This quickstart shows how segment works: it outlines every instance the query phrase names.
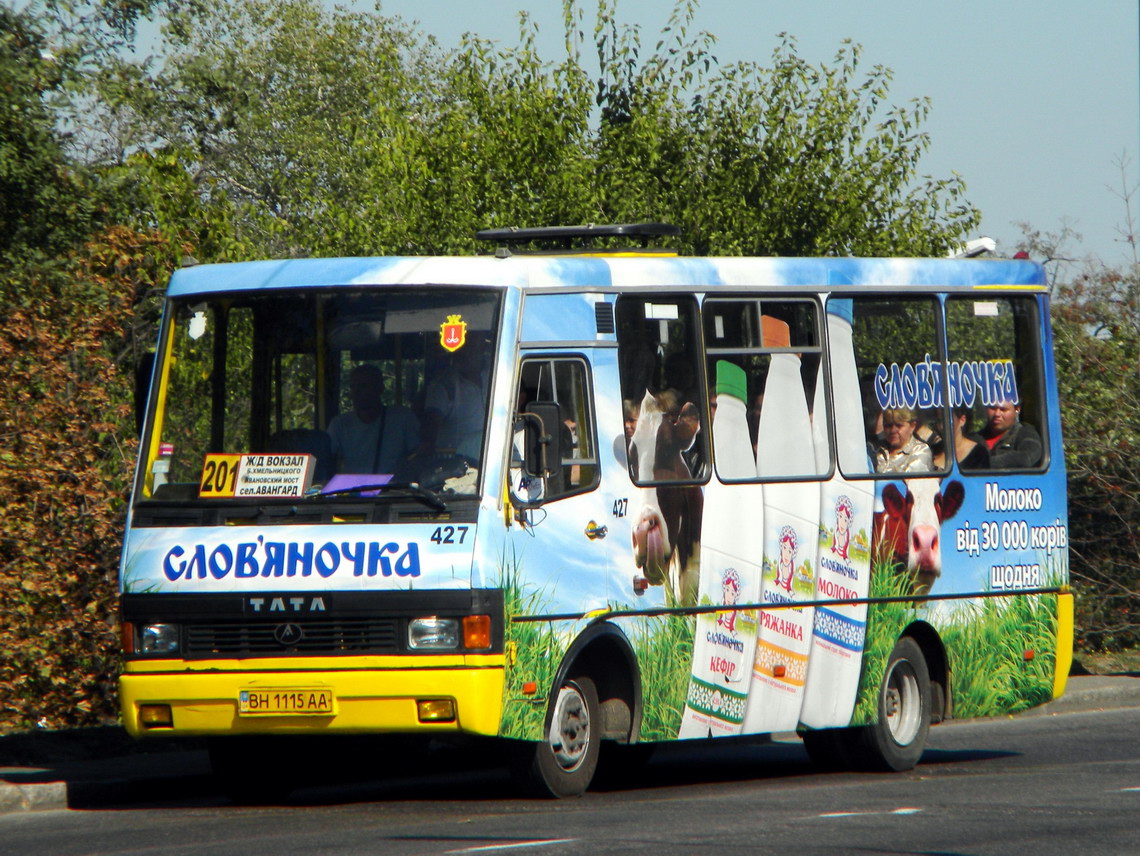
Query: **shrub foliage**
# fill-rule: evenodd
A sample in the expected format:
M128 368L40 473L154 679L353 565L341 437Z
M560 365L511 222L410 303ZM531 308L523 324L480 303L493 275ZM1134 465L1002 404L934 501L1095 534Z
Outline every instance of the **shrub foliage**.
M0 334L0 507L5 508L0 547L0 731L37 723L53 726L88 724L112 718L118 643L116 629L118 549L136 446L131 400L133 376L125 370L136 351L132 321L145 314L168 271L166 242L118 227L93 238L69 263L3 277L1 284L6 311Z
M1060 389L1068 475L1071 565L1077 599L1078 643L1088 648L1113 650L1140 645L1140 453L1140 264L1122 270L1093 264L1058 288L1054 306L1055 351Z

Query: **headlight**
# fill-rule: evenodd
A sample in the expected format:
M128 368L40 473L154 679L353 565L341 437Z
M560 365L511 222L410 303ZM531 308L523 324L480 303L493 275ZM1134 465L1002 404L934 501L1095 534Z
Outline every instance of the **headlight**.
M177 654L179 650L179 628L177 624L150 624L141 626L139 638L139 652L144 654L163 655Z
M459 648L459 623L457 619L447 618L426 617L412 620L408 627L408 644L410 649L417 650L429 649L434 650L454 650Z

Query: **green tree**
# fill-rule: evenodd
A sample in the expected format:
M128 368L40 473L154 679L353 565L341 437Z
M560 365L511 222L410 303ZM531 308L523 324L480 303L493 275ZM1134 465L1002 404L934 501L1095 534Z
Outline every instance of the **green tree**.
M242 247L261 255L474 252L473 231L490 226L666 219L684 228L678 250L714 254L941 254L978 224L978 212L964 200L961 178L921 179L917 168L929 142L921 127L930 106L923 100L898 109L885 106L891 74L879 66L862 76L859 47L844 43L832 64L815 67L798 57L794 40L784 39L767 68L751 62L720 68L711 52L712 36L688 34L696 3L680 2L653 52L643 53L638 30L618 27L610 0L598 2L592 35L597 64L586 62L583 8L571 0L565 4L565 55L551 64L537 54L534 28L524 15L517 45L506 48L471 36L450 53L394 18L324 8L314 0L229 1L212 6L172 31L165 71L136 92L132 106L151 135L142 148L162 139L176 151L204 197L226 193L234 209L233 227Z
M1096 649L1140 646L1140 475L1135 464L1140 457L1140 265L1134 264L1124 270L1091 266L1059 288L1054 320L1056 357L1061 388L1067 464L1069 472L1070 540L1080 608L1080 642Z
M711 39L705 33L690 39L687 30L695 4L682 3L651 57L641 62L637 35L601 28L596 42L603 71L598 86L602 115L600 160L622 191L607 195L617 221L654 215L657 210L684 227L688 252L721 255L943 255L956 234L966 234L978 224L978 213L964 201L960 178L918 181L917 166L930 141L919 129L930 109L927 100L915 100L907 108L884 108L892 73L879 65L860 78L860 46L845 41L830 64L813 66L797 55L795 40L786 36L773 52L770 67L745 62L719 69L710 53Z
M1135 465L1140 455L1140 291L1140 264L1128 270L1094 269L1083 273L1063 287L1054 316L1058 373L1061 379L1067 466L1069 470L1070 538L1080 605L1080 642L1098 649L1140 646L1140 476Z
M18 6L0 5L0 132L0 257L8 256L8 264L21 267L61 258L100 228L111 223L109 190L92 168L99 166L98 160L85 156L94 136L107 140L106 126L98 121L114 113L108 103L96 101L102 92L114 92L111 82L125 73L138 77L136 67L120 59L121 52L132 42L138 17L164 11L172 14L191 7L198 0L32 0Z
M199 202L198 212L187 218L207 230L220 223L212 241L194 249L204 259L362 251L365 232L377 222L363 222L361 207L384 205L389 219L400 219L394 186L423 171L408 140L408 127L417 127L419 109L433 100L430 44L393 20L374 15L324 9L319 2L259 1L222 3L196 16L188 12L167 28L167 57L164 70L156 76L124 74L103 84L138 135L127 147L156 153L162 168L160 205L130 206L139 225L151 222L173 227L195 207L184 191L191 186ZM139 191L127 198L147 203L149 180L131 176L134 166L151 175L156 164L137 159L124 161L118 177ZM363 179L375 159L401 176L378 184Z
M1073 586L1077 597L1077 642L1082 648L1115 650L1140 645L1140 475L1135 464L1140 456L1140 259L1137 255L1136 234L1130 222L1123 234L1132 251L1132 262L1114 266L1095 260L1070 261L1064 247L1077 236L1067 227L1052 235L1025 227L1023 246L1034 258L1045 258L1051 271L1053 296L1052 321L1068 475L1069 529ZM1130 213L1131 193L1122 197Z
M69 247L84 232L91 215L90 194L79 173L68 163L62 138L55 126L56 117L46 100L63 85L64 75L55 57L49 52L46 36L35 16L0 5L0 110L5 119L0 124L0 257L15 258L31 253L48 258Z

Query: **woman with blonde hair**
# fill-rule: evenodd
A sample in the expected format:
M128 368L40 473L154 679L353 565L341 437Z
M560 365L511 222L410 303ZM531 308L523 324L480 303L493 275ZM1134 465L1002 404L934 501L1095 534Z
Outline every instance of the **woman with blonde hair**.
M888 473L929 472L932 468L932 452L929 446L914 435L918 425L918 415L915 410L908 408L889 408L883 411L883 431L882 440L876 448L875 462L877 473Z

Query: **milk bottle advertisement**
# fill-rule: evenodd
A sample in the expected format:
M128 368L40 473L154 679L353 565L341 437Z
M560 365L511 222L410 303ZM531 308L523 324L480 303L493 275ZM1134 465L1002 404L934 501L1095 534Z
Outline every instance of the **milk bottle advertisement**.
M845 478L839 472L821 486L819 558L814 599L822 601L865 600L869 592L874 500L874 483ZM812 649L800 722L815 729L849 722L858 692L866 630L867 604L839 603L815 608ZM834 298L827 303L827 321L835 421L837 425L858 425L864 421L852 340L852 301ZM871 468L863 439L857 432L837 431L835 452L842 472L851 475L868 474ZM826 435L816 419L813 424L817 471L826 471L829 464ZM823 413L825 384L821 362L813 412Z
M814 599L818 541L819 485L817 481L775 481L764 484L764 540L761 602L770 608L761 611L761 623L753 668L753 680L743 730L757 732L795 729L800 715L812 637L813 607L793 605ZM757 477L777 478L813 472L815 464L811 419L801 375L801 359L794 354L778 353L771 357L759 419L756 454Z
M693 645L693 669L679 736L683 738L740 733L744 721L757 634L758 613L752 609L699 614ZM713 478L706 487L701 545L701 570L698 606L732 606L760 601L761 567L755 559L763 554L762 532L763 494L761 485L752 483L725 483ZM713 444L721 478L754 480L755 464L746 415L746 384L743 369L723 359L716 364L717 415L713 425ZM746 509L750 519L741 527L735 509Z

